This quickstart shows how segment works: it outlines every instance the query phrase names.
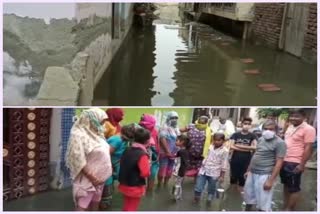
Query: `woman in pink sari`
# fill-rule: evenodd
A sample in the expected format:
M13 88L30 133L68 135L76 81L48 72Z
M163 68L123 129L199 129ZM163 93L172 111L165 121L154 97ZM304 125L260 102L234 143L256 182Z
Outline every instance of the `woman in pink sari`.
M73 181L73 197L77 211L98 210L104 184L104 182L112 175L112 168L110 156L109 147L107 143L105 143L104 132L104 122L106 121L107 117L106 113L102 110L97 108L91 108L93 109L84 110L78 120L76 121L71 130L70 139L66 156L66 164L70 171L71 177Z

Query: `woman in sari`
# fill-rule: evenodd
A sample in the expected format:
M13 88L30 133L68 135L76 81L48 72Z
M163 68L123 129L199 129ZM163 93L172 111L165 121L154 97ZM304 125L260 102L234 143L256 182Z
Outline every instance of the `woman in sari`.
M202 164L203 158L207 157L209 147L211 143L211 140L212 132L210 128L208 123L209 119L207 116L200 116L196 122L194 123L196 124L191 124L184 129L180 131L186 132L190 140L191 144L191 146L189 150L189 166L186 173L186 176L193 177L196 179L197 176L200 168Z
M109 146L105 143L104 132L104 122L106 121L107 117L106 113L100 109L95 108L93 109L84 110L81 114L79 118L74 124L71 130L70 139L66 155L66 164L70 171L71 177L73 181L73 197L77 211L81 211L92 210L97 211L99 207L99 201L100 203L104 182L112 175L112 169L109 150Z
M159 153L159 149L158 136L158 132L155 127L156 125L156 121L155 116L147 114L143 114L141 118L139 125L146 129L150 132L151 136L148 150L150 155L151 161L151 170L150 168L151 173L150 177L148 179L147 185L147 189L148 191L152 191L154 186L155 179L159 169L159 158L158 160Z
M113 185L116 180L118 180L118 178L120 167L120 160L124 152L130 145L133 142L134 138L134 132L137 125L133 124L122 126L120 135L115 135L109 138L107 141L110 147L110 151L113 170L113 174L105 183L105 185L103 191L102 199L100 205L100 210L106 210L111 207L112 203L112 196L114 187Z
M106 128L105 134L105 138L107 139L114 135L120 135L121 130L121 126L120 123L123 119L124 115L124 113L123 109L119 108L110 108L106 110L106 112L108 116L108 118L105 124L105 130Z
M178 126L178 119L179 117L177 112L173 111L167 113L166 121L164 126L160 129L159 137L160 141L160 149L159 160L160 168L158 174L158 187L161 187L162 184L167 185L169 180L172 176L175 159L175 154L177 153L178 149L176 146L176 140L180 133Z

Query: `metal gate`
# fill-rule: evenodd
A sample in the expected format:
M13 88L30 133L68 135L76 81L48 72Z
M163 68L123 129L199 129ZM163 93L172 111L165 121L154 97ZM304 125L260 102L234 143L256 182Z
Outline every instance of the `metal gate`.
M31 195L48 189L49 185L49 177L50 173L49 168L49 133L50 127L51 109L15 109L4 109L3 134L4 134L3 151L3 176L4 180L3 187L3 200L17 199L27 195Z

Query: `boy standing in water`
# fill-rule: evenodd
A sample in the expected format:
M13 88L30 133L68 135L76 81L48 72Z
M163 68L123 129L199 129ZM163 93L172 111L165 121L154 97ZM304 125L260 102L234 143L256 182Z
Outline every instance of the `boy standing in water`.
M206 159L204 159L201 167L199 171L199 174L196 181L196 185L194 191L195 196L194 197L194 202L199 204L200 198L206 184L208 182L208 195L207 202L210 204L216 192L216 186L217 182L224 182L225 171L227 170L228 162L228 151L223 145L225 141L225 135L222 133L216 133L213 137L213 144L210 145L208 155Z
M174 199L177 200L181 200L182 194L182 184L187 168L189 164L189 154L188 150L190 147L190 142L189 138L185 135L181 135L177 137L176 145L179 149L176 156L175 163L174 173L173 173L176 178L175 185L172 190L172 194L174 195Z
M245 174L249 165L252 155L255 150L257 142L256 139L257 139L256 135L250 132L252 122L252 118L244 118L242 121L242 128L240 132L234 133L231 137L231 144L230 148L232 153L230 165L230 171L231 175L230 178L230 182L232 187L238 186L239 193L243 194L243 189L245 182L244 174Z

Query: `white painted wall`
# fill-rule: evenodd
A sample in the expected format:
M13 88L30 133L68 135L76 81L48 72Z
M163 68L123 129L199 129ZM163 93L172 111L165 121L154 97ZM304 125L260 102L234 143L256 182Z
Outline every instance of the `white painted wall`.
M252 107L251 109L250 107L249 116L250 117L251 117L253 121L252 120L252 124L260 124L261 120L260 120L258 115L256 111L257 111L258 108L254 107Z

